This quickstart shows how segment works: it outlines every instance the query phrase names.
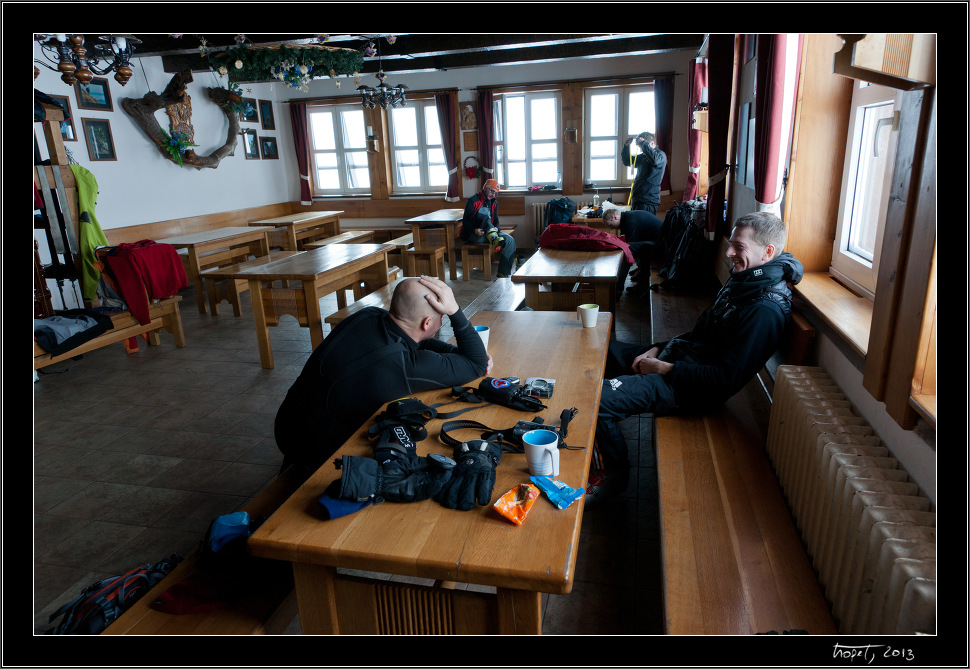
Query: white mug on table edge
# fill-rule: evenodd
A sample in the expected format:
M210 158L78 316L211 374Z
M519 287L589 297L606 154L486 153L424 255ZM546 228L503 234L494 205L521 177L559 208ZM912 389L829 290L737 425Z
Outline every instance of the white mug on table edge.
M582 304L577 307L577 319L581 320L584 328L592 327L596 327L599 308L598 304Z
M474 326L475 331L478 333L482 340L486 351L488 350L489 333L490 331L488 326Z
M522 440L530 474L537 476L559 476L559 435L552 430L538 429L527 432L523 435Z

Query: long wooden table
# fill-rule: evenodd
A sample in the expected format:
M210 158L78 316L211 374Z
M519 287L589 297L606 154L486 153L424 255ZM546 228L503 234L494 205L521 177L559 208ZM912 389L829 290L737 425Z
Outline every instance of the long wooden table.
M248 539L252 554L292 562L302 627L305 634L484 633L541 633L541 593L568 594L573 586L584 504L582 497L561 511L544 496L536 500L523 526L516 526L487 505L468 511L449 510L433 500L402 504L386 502L337 519L324 520L317 500L340 473L330 462L318 471ZM471 317L472 323L491 327L489 351L495 361L491 376L545 377L557 379L553 396L542 401L548 407L539 413L549 425L558 425L561 411L575 407L579 411L570 423L566 443L577 450L561 449L559 480L573 488L585 488L613 315L601 311L596 328L583 328L574 315L560 312L480 312ZM530 480L525 454L505 452L497 469L491 503L516 485ZM499 406L482 406L460 417L500 429L537 415ZM373 456L373 442L367 436L370 420L333 456ZM439 441L441 418L427 423L429 437L416 444L419 456L435 452L451 455L452 449ZM337 572L338 567L434 580L436 585L422 585ZM451 401L450 389L415 394L426 404ZM453 587L455 583L495 586L495 594ZM453 432L458 439L480 438L479 430ZM457 404L439 409L444 412L472 405Z
M425 236L421 233L424 228L444 228L446 243L445 253L451 280L457 280L457 273L455 252L456 244L456 234L457 224L462 220L464 209L441 209L427 214L405 220L412 229L414 248L426 248Z
M340 234L340 216L344 211L306 211L279 217L250 222L249 226L267 226L277 228L285 228L285 239L284 250L297 251L299 242L311 241L325 237Z
M177 249L187 249L186 271L195 288L199 313L203 314L207 312L206 296L202 274L204 269L244 260L250 255L258 257L268 255L269 251L268 232L265 228L256 228L241 226L231 226L162 239L154 240L158 243L170 244Z
M601 311L615 313L618 276L623 255L622 251L583 251L546 248L539 248L511 278L513 283L525 284L525 306L537 310L574 310L580 303L595 303L599 305Z
M316 348L323 340L322 320L319 301L324 296L359 281L365 282L367 291L376 290L388 284L387 252L395 247L385 244L335 244L291 256L255 267L246 268L234 274L233 279L248 279L262 367L271 369L274 365L268 327L277 325L281 316L288 314L294 316L302 326L310 329L312 347ZM300 281L303 285L299 288L263 286L274 281Z

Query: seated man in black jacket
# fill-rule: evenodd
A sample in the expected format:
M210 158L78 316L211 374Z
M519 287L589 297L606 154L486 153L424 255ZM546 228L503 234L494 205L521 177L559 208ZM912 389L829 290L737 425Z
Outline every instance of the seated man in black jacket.
M735 223L726 255L733 263L731 276L719 292L714 302L699 318L693 329L668 341L645 346L611 341L596 429L596 437L602 458L603 469L590 477L587 506L596 499L625 489L629 471L627 447L618 423L629 416L645 413L660 415L707 412L716 409L740 390L763 366L780 345L790 315L791 293L788 283L797 284L802 278L802 264L783 248L787 234L782 220L767 212L758 212L739 218Z
M304 467L307 475L326 462L352 434L385 404L420 391L461 385L489 373L492 363L481 339L460 309L449 286L434 276L402 280L395 289L389 311L376 307L365 308L340 322L312 354L279 408L275 422L275 439L284 456L283 470L292 464ZM447 314L457 340L457 347L435 338Z

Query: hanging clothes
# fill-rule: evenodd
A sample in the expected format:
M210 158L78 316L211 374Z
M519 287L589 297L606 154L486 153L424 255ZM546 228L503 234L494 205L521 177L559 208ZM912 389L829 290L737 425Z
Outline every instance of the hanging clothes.
M149 322L149 299L161 299L173 296L181 289L189 287L184 267L175 248L168 244L159 244L149 239L129 244L121 244L103 257L118 286L122 297L134 317L143 325Z
M98 184L93 174L81 165L71 164L70 166L75 178L79 210L78 237L79 251L81 258L81 283L82 297L87 303L98 298L97 288L101 273L95 266L96 259L93 251L100 246L107 246L108 242L95 216L95 208L98 192Z

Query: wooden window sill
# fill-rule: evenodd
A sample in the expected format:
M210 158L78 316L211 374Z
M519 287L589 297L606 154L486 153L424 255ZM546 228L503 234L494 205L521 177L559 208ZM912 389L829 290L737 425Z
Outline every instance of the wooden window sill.
M805 300L811 309L856 352L864 358L867 352L873 308L873 303L866 298L856 295L826 272L805 273L802 279L794 288L795 293Z

